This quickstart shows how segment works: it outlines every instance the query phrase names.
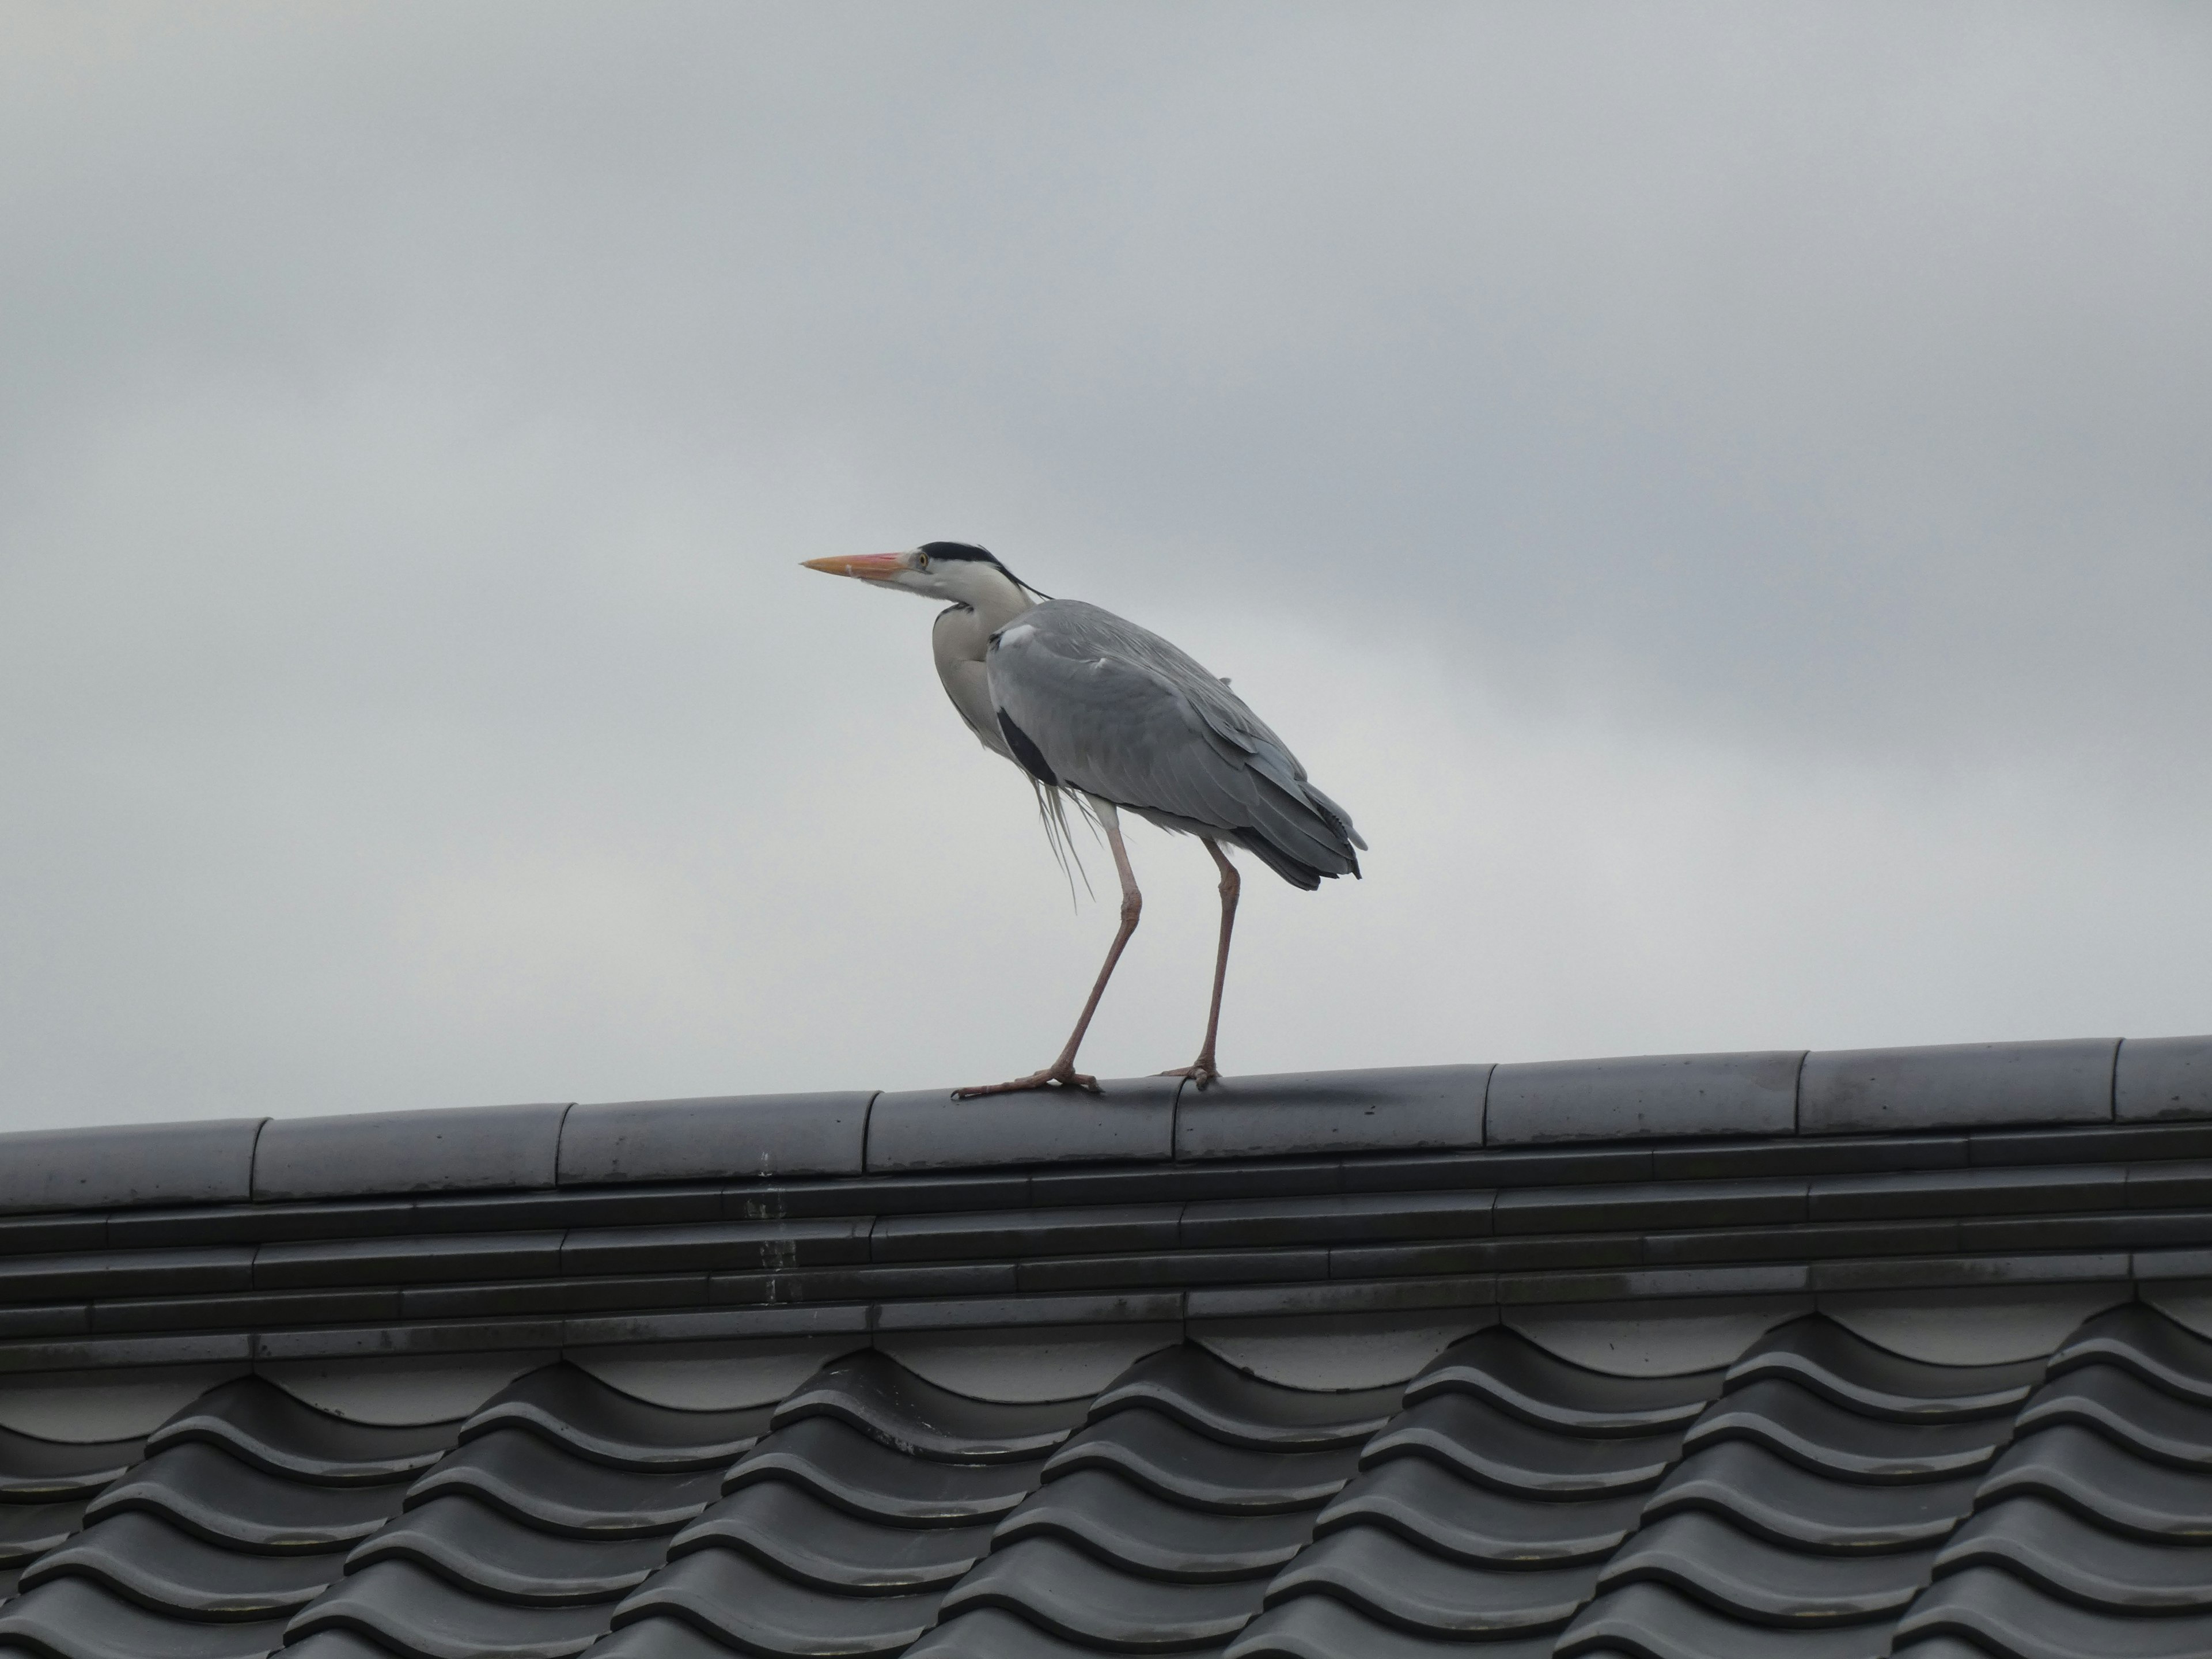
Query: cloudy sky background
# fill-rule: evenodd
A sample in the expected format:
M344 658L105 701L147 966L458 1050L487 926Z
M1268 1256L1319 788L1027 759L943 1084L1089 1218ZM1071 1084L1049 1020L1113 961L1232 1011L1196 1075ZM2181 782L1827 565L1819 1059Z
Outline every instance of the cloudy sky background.
M0 4L0 1124L988 1081L1049 1057L1112 930L1109 905L1072 906L1018 776L962 732L928 666L927 608L798 569L803 557L972 538L1048 591L1092 599L1160 630L1236 681L1373 842L1367 879L1303 896L1255 871L1224 1021L1231 1071L2212 1030L2212 12L2199 5L780 4ZM1213 922L1211 867L1195 846L1133 830L1150 907L1085 1058L1108 1075L1185 1063L1196 1045Z

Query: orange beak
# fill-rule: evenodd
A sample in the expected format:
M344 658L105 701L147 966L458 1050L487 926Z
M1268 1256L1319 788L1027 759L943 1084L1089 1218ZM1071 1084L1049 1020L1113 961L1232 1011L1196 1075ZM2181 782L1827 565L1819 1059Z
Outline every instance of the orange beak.
M825 557L801 562L805 568L830 574L873 580L885 580L903 573L907 568L905 554L887 554Z

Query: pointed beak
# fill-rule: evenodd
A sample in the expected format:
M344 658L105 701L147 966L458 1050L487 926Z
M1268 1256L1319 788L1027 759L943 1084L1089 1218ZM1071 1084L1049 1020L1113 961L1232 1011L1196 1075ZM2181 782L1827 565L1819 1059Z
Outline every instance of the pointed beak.
M830 574L873 580L886 580L903 573L907 568L904 554L888 554L826 557L801 562L805 568Z

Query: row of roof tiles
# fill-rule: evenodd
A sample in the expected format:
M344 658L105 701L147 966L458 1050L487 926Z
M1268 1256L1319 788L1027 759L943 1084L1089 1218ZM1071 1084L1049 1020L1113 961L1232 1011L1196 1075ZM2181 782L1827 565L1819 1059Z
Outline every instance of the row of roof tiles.
M629 1398L563 1364L528 1374L460 1423L384 1430L326 1418L256 1378L222 1384L143 1442L74 1448L0 1438L0 1570L19 1572L22 1594L0 1607L0 1656L77 1659L732 1659L732 1656L1027 1659L1165 1651L1205 1659L2198 1659L2212 1648L2212 1345L2138 1305L2093 1318L2045 1360L1954 1367L1901 1358L1814 1316L1774 1329L1724 1370L1647 1379L1588 1371L1496 1328L1454 1345L1406 1387L1317 1395L1260 1382L1188 1346L1152 1353L1089 1401L1005 1406L953 1395L872 1352L836 1360L772 1409L679 1413Z
M1783 1137L2212 1118L2212 1037L2048 1042L1841 1051L1784 1051L1369 1071L1232 1079L1201 1091L1165 1078L1110 1083L1103 1096L952 1100L945 1091L777 1096L578 1105L559 1103L24 1133L0 1137L0 1212L320 1199L442 1191L522 1189L721 1177L826 1176L1105 1161L1151 1162L1480 1148L1685 1136Z

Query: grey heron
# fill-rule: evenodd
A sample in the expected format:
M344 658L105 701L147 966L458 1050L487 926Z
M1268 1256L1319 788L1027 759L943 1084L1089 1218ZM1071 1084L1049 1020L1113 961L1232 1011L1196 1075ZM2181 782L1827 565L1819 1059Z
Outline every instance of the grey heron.
M1143 902L1119 826L1119 813L1127 810L1163 829L1198 836L1218 868L1221 912L1217 957L1203 1042L1194 1064L1175 1071L1202 1088L1218 1078L1215 1046L1240 880L1223 844L1244 848L1293 885L1312 891L1323 878L1360 874L1356 852L1366 848L1345 811L1319 789L1277 735L1221 680L1166 640L1092 605L1039 594L982 547L939 540L899 553L807 560L805 567L946 603L932 630L935 665L946 693L968 728L988 748L1022 769L1050 810L1072 795L1093 815L1108 841L1122 891L1120 927L1071 1036L1050 1066L1009 1082L957 1091L962 1097L1048 1088L1097 1090L1096 1080L1074 1071L1075 1057L1109 981L1139 921Z

